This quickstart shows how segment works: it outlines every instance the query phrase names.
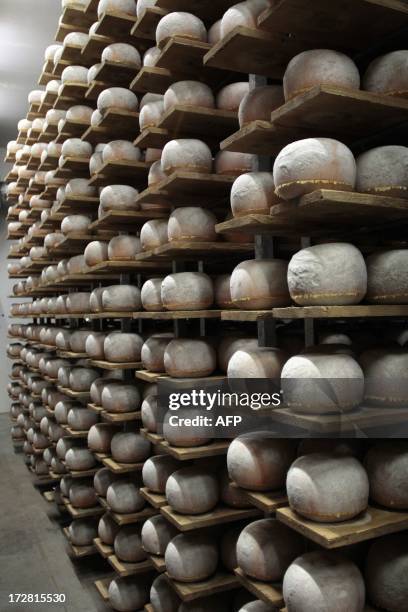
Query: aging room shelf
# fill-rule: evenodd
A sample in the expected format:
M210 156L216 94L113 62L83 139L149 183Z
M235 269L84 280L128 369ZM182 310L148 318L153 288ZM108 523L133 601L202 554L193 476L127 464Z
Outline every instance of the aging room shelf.
M221 319L225 321L256 321L272 319L323 319L365 318L398 317L404 318L408 316L408 305L363 305L337 306L305 306L307 307L296 306L280 308L276 308L269 310L247 311L239 310L222 311L221 315Z

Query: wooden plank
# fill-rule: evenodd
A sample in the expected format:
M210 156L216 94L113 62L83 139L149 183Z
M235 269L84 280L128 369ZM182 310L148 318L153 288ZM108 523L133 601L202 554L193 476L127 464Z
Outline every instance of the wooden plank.
M164 148L165 144L171 140L175 138L175 135L170 133L167 129L163 128L153 127L153 126L145 129L141 132L139 136L135 139L134 144L137 147L141 149L152 148L156 148L160 149Z
M132 29L137 20L135 16L129 15L120 11L110 11L104 13L99 19L99 25L94 33L97 35L106 36L111 38L119 42L127 42L127 40L122 40L129 38Z
M194 319L217 319L221 318L221 310L210 310L186 311L166 311L154 312L142 311L133 313L133 318L139 320L171 320Z
M177 105L164 113L157 127L168 130L170 137L169 139L182 137L194 138L198 138L206 141L210 140L218 142L224 137L233 133L238 127L238 117L236 112L217 109L213 109L197 106Z
M162 17L166 15L168 11L153 5L152 7L147 7L138 18L131 31L131 35L140 38L155 41L156 28Z
M252 518L256 518L261 516L261 512L257 509L252 508L248 509L236 509L224 506L220 506L209 512L197 515L184 515L176 512L169 506L167 505L159 508L162 515L182 532L184 532L211 527L221 524Z
M89 399L90 395L89 392L82 392L74 391L68 388L60 387L62 386L57 385L58 390L62 393L66 394L66 395L75 399L80 399L78 400L85 399L83 400Z
M43 496L47 502L51 502L50 503L55 501L55 495L54 491L45 491L43 494Z
M98 592L104 601L107 602L109 601L109 595L108 591L110 583L112 579L113 578L106 578L108 579L98 580L94 582L95 586Z
M94 507L85 509L81 509L73 507L71 503L68 502L64 503L69 513L74 519L81 518L96 517L101 515L104 513L104 509L99 506Z
M66 437L81 438L87 438L88 434L88 433L87 429L86 431L74 430L67 425L62 425L62 428L66 431L67 435Z
M135 377L140 380L150 383L154 383L158 382L159 379L165 378L167 377L160 373L147 372L149 371L143 370L139 370L135 372Z
M130 412L122 413L110 413L105 410L104 409L101 413L102 420L106 422L117 423L125 423L131 421L137 421L141 419L141 415L139 411Z
M112 555L108 557L108 561L115 571L122 577L131 576L146 573L151 571L154 567L150 559L138 563L134 563L122 562L116 555Z
M102 62L98 71L95 75L94 80L99 82L106 83L106 88L113 86L118 86L127 87L137 74L139 70L134 65L106 60Z
M239 588L239 582L235 575L222 571L218 571L215 575L204 581L189 583L183 583L172 579L167 572L164 575L169 583L183 601L191 601L219 593Z
M273 309L272 314L272 318L283 319L329 318L348 318L371 317L375 318L380 317L408 317L408 305L352 305L350 306L317 306L277 308Z
M170 263L163 261L146 262L144 261L118 261L109 260L111 261L106 261L89 268L93 272L101 272L100 276L103 278L102 273L112 272L117 273L122 271L125 272L144 273L148 274L160 270L165 271L170 269ZM100 313L109 316L127 316L132 317L134 313L129 313L121 314L118 310L117 313Z
M88 362L93 366L101 369L110 370L117 370L136 369L141 367L142 363L139 362L116 363L100 360L94 360L92 359Z
M247 501L266 514L270 514L275 512L279 508L287 506L288 500L286 493L283 491L252 491L243 489L234 484L233 486L239 489L241 495L245 497Z
M64 10L61 19L62 23L80 28L87 32L89 28L92 24L95 16L95 12L85 11L83 7L79 6L68 6L64 8ZM78 29L75 31L79 31Z
M160 55L156 61L155 66L161 68L165 68L176 72L180 71L186 73L195 73L203 71L203 59L205 55L212 47L209 43L177 36L168 39L163 46Z
M189 260L193 261L203 259L209 260L209 258L216 259L220 257L252 254L254 249L254 245L245 243L209 242L197 242L185 240L180 240L167 243L153 250L138 254L135 261L142 261L146 259L165 258L168 260L180 259L184 261Z
M108 161L99 170L97 174L92 177L89 184L96 187L101 187L112 184L112 181L120 182L134 186L139 186L144 187L147 183L147 179L150 167L149 163L137 161ZM138 124L134 128L135 132L139 132ZM131 140L131 134L129 134L129 140Z
M94 476L97 471L98 471L99 467L95 467L87 470L69 470L70 475L74 478L78 478L89 477Z
M165 560L163 556L149 554L149 557L152 562L153 565L157 572L162 573L166 571L166 569Z
M57 209L59 213L67 213L77 214L81 212L90 212L96 214L99 204L99 198L92 196L84 196L66 195L59 205Z
M198 202L202 203L206 202L206 207L216 207L220 202L224 202L229 198L232 185L237 176L210 174L191 172L176 171L158 185L156 189L165 194L171 201L173 205L181 206L184 205L191 205L191 198L193 197L198 206Z
M102 557L106 559L110 556L112 555L114 550L112 546L106 544L98 537L99 538L94 538L94 542L95 546Z
M281 586L276 584L272 584L268 582L263 582L255 580L247 576L238 567L234 572L240 584L259 599L264 602L274 607L278 608L282 607L284 603Z
M119 526L141 522L142 522L158 513L157 510L151 507L147 507L140 511L136 513L122 514L116 513L111 511L111 516Z
M226 454L230 443L226 441L215 441L208 443L210 444L194 447L177 447L171 446L165 441L159 442L160 450L162 450L168 454L181 461L185 461L224 455Z
M140 489L140 493L152 507L157 508L161 508L167 505L167 501L165 495L152 492L148 488L144 487Z
M128 229L131 223L132 229L134 229L142 225L147 221L153 219L168 218L168 212L154 211L132 211L110 210L104 213L90 225L89 229L93 230L108 229L112 229L114 228L120 230ZM135 263L134 261L128 263Z
M133 463L119 463L115 461L112 457L105 457L102 462L109 470L116 474L122 474L137 471L141 471L145 462Z
M56 172L55 176L58 177L58 173L62 171L66 175L75 175L76 178L81 177L89 177L89 159L77 157L64 157L62 163L59 168Z
M105 47L113 43L114 41L111 37L92 34L89 38L86 44L82 50L82 58L84 62L91 63L91 62L96 63L100 61L101 55Z
M77 558L80 558L92 555L97 552L94 544L87 546L77 546L72 544L69 539L69 532L67 527L63 528L64 535L67 539L70 550L72 555Z
M175 75L169 68L149 67L144 66L139 72L131 83L129 88L133 91L139 93L148 93L146 92L164 94L167 89L175 82L181 80L182 75Z
M398 512L369 506L367 510L357 518L337 523L318 523L303 518L292 511L289 507L278 509L276 513L276 518L291 528L324 547L331 549L353 544L397 532L406 530L408 526L408 512Z

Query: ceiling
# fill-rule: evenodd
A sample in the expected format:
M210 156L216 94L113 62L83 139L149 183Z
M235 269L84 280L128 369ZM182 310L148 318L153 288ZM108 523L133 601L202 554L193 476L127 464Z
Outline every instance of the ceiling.
M62 12L60 0L0 0L0 148L5 147L8 141L14 139L16 135L16 125L19 119L26 115L28 106L27 100L28 92L39 87L37 81L42 69L45 48L53 42L59 18Z

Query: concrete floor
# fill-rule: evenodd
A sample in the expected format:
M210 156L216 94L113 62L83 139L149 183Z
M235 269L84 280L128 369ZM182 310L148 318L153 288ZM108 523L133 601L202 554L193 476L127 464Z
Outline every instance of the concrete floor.
M10 439L10 423L8 415L0 413L0 612L7 612L62 612L105 612L112 609L104 604L93 584L95 580L112 574L107 563L98 556L72 562L66 552L66 541L61 529L62 520L54 504L46 502L39 490L33 487L33 478L24 463L22 454L15 454ZM66 597L66 604L51 604L33 603L17 604L9 603L9 593L64 593Z

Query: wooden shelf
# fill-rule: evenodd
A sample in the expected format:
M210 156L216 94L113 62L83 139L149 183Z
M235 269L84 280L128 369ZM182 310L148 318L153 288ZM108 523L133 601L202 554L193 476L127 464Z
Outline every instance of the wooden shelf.
M74 26L78 29L74 30L79 32L78 28L83 28L83 30L87 32L89 28L92 24L96 17L96 11L85 10L81 7L69 6L64 9L61 19L63 23L67 25Z
M207 580L193 583L184 583L173 580L166 572L164 575L169 583L174 589L179 597L184 601L192 601L196 599L239 588L239 581L234 575L223 571L218 571L217 573Z
M123 474L136 471L141 471L145 462L135 463L119 463L115 461L112 457L106 457L102 459L102 463L111 471L116 474Z
M143 225L147 220L156 219L168 218L168 212L150 211L131 211L109 210L101 216L90 225L89 229L93 230L110 229L124 230L129 229L129 225L132 225L132 230ZM121 263L118 260L116 263ZM135 263L134 261L128 263Z
M160 94L164 94L167 89L175 82L183 79L186 75L177 74L177 75L167 68L151 67L147 67L143 66L137 75L131 83L129 88L133 91L139 93L147 93L147 92Z
M89 184L95 187L103 187L107 185L111 185L113 181L119 182L134 186L142 186L146 185L150 167L149 163L137 161L111 161L105 163L100 169L98 173L92 177ZM134 130L139 130L138 125Z
M198 529L202 529L236 521L260 517L262 513L257 509L236 509L224 506L217 507L212 511L207 513L196 515L185 515L175 512L169 505L160 507L160 512L165 518L182 532L186 532Z
M89 123L85 121L78 121L67 119L65 119L63 126L59 134L56 139L55 139L57 143L62 143L68 138L74 137L78 138L82 136L83 132L89 127Z
M109 586L113 578L114 577L110 578L107 578L100 580L95 581L95 587L97 590L103 601L108 602L109 600L109 591L108 593Z
M252 491L243 489L234 484L232 485L239 490L240 494L246 498L248 502L266 514L270 514L275 512L279 508L287 506L288 500L286 493L283 491Z
M103 279L102 273L106 273L113 272L111 273L123 272L146 273L147 276L150 272L165 271L170 270L170 264L164 261L158 261L160 260L152 262L138 261L106 261L95 265L90 268L93 273L99 272ZM133 313L127 313L124 315L119 312L115 313L97 313L103 318L115 317L114 318L126 316L133 317Z
M108 370L119 370L136 369L141 367L142 363L140 362L127 362L117 363L101 360L96 360L90 359L89 364L97 368Z
M70 99L74 100L74 104L78 104L80 101L84 100L85 96L88 86L86 83L78 82L64 82L62 86L55 104L54 103L54 108L59 108L56 105L57 101L62 98L66 99Z
M64 44L60 61L75 65L83 65L82 49L81 45L71 44Z
M149 557L152 562L153 565L157 572L162 573L166 571L166 569L165 560L163 556L149 554Z
M140 489L140 493L152 507L159 509L167 505L167 501L165 495L152 492L147 488L145 487Z
M112 517L119 526L141 522L142 522L158 513L156 509L149 507L144 508L144 509L137 513L121 514L110 511Z
M408 100L362 91L352 91L321 85L299 94L271 113L270 123L265 121L254 121L226 139L221 144L221 149L261 155L276 155L286 145L295 140L312 137L316 135L338 139L350 146L359 141L373 136L373 125L376 133L384 132L384 144L388 143L389 138L394 143L395 135L389 135L394 128L400 138L408 116Z
M132 29L137 20L135 16L132 16L120 11L110 11L104 13L99 20L99 25L94 33L95 35L102 36L106 36L113 39L114 41L123 42L131 42L127 40L130 37Z
M90 477L95 475L99 468L95 467L87 470L69 470L69 474L74 478L79 478Z
M296 306L255 311L232 310L222 311L221 315L221 319L225 321L235 321L246 322L273 319L321 319L334 318L332 319L365 318L398 317L404 318L408 316L408 305L351 305L349 306L308 306L304 307Z
M137 421L141 419L141 414L139 411L119 413L110 413L105 410L104 409L101 413L102 420L106 422L117 423L125 423L131 421Z
M112 108L107 111L100 122L97 126L90 126L84 133L81 138L86 141L96 144L102 142L108 142L111 140L123 138L127 140L134 140L140 131L139 124L139 114L135 112Z
M96 102L100 94L103 91L108 88L108 84L104 82L94 80L89 86L85 96L86 101L89 102Z
M199 310L197 311L159 311L155 312L143 311L133 313L133 318L139 320L171 320L194 319L220 319L222 310ZM159 374L162 378L165 373Z
M58 178L67 178L68 180L72 177L78 178L82 177L89 178L89 159L77 157L65 157L62 163L56 171L55 176Z
M262 601L276 608L281 608L284 604L281 586L276 584L272 584L268 582L263 582L255 580L247 576L238 568L234 570L234 571L239 583L256 597Z
M94 544L101 556L106 559L113 554L114 550L112 546L105 544L99 537L94 539Z
M81 509L73 507L71 503L64 501L64 504L67 509L69 513L74 519L81 518L98 517L104 513L104 509L99 506L99 505L94 507L85 509Z
M89 38L86 44L82 50L82 61L89 63L96 63L100 61L101 55L106 46L114 43L114 39L108 36L94 35L93 33Z
M141 39L145 39L153 41L155 40L156 28L162 17L166 15L168 11L158 7L153 6L146 8L137 20L131 30L131 35Z
M99 204L99 197L83 196L66 195L57 208L56 212L60 213L71 214L77 214L86 212L90 212L96 215Z
M58 390L66 395L75 399L80 399L78 400L85 399L89 399L90 395L89 392L82 392L74 391L68 388L60 387L62 386L57 385Z
M111 555L113 556L108 557L108 561L115 571L122 577L131 576L151 572L154 567L150 559L136 563L125 563L118 559L116 555Z
M94 80L99 82L106 83L106 88L114 86L121 86L127 88L138 72L138 68L132 65L105 60L102 63L98 71L95 75Z
M180 240L167 243L150 251L138 254L135 261L142 261L161 258L171 261L179 259L183 261L190 260L190 261L214 259L214 260L228 256L232 257L246 255L251 256L254 250L254 244L238 243L216 242L205 242L183 241Z
M69 233L71 234L66 235L62 241L55 246L48 249L48 250L51 255L56 254L65 255L69 255L82 254L85 248L89 242L95 240L96 236L89 234Z
M157 383L159 379L166 378L166 376L160 373L155 373L149 372L145 370L140 370L135 372L135 376L136 378L145 382L152 383Z
M224 455L226 454L229 446L229 442L223 441L213 441L206 445L191 447L177 447L171 446L164 440L158 444L160 449L175 458L182 461L192 460L217 456Z
M192 173L180 171L176 171L158 185L160 192L170 199L174 206L191 205L191 198L194 197L194 200L198 206L198 202L206 203L206 207L214 207L222 202L225 203L230 196L231 187L237 176L218 175L216 174ZM138 201L142 204L142 199L139 197ZM149 202L149 197L147 197L146 202Z
M65 437L82 438L87 438L88 434L88 430L75 430L71 428L67 425L62 425L62 428L67 432L67 436Z
M318 523L300 517L289 508L277 509L276 518L291 528L324 547L331 549L349 545L397 532L406 530L408 526L408 512L398 512L369 506L366 512L354 519L337 523Z

